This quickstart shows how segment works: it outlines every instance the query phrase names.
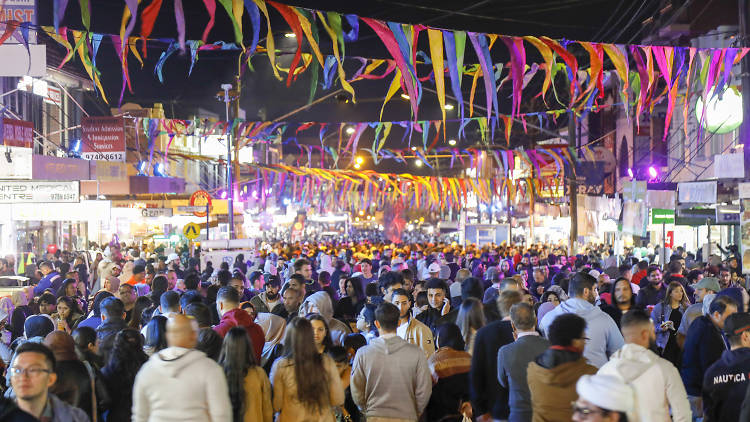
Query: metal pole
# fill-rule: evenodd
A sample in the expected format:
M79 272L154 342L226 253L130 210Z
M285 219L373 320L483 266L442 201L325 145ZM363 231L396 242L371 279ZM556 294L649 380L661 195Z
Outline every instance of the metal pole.
M578 236L577 217L577 181L572 168L571 169L570 174L566 175L569 181L570 227L569 247L568 256L575 256L576 254L575 248ZM568 143L571 148L576 148L576 132L575 115L573 111L569 111L568 132ZM575 165L574 163L570 163L571 167Z
M745 163L750 163L750 57L744 57L741 62L741 78L742 94L743 116L743 122L740 128L740 138L744 146L743 153ZM738 0L739 11L740 41L740 45L745 48L748 44L748 0ZM745 181L750 180L750 165L745 164Z
M227 133L227 144L226 167L226 177L227 195L228 201L227 206L228 226L228 239L232 240L234 236L233 200L234 194L233 185L232 162L232 132L230 129ZM230 97L229 92L232 88L232 84L222 84L221 87L224 92L224 97L226 116L227 123L229 123L229 117Z
M206 207L206 240L210 240L210 234L209 230L210 220L210 208L209 203L207 200Z
M666 256L666 228L665 230L666 224L662 222L662 255L661 264L663 269L666 269L666 263L667 265Z

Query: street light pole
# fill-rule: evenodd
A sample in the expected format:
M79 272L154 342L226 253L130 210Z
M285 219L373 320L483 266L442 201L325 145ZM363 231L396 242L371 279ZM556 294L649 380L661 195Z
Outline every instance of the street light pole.
M231 130L232 125L230 123L230 113L229 109L230 105L230 91L232 88L232 84L222 84L221 87L224 92L224 98L227 124L230 130L227 130L227 144L226 167L226 189L228 201L227 203L228 229L228 239L232 240L234 236L233 200L234 194L233 186L232 155L232 140L233 130Z

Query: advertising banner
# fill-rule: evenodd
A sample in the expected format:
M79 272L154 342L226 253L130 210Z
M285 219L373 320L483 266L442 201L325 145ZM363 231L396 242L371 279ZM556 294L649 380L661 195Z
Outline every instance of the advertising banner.
M82 158L89 160L114 161L124 162L126 157L126 146L124 126L124 119L120 117L84 117L81 124L82 136Z
M743 273L750 273L750 199L743 199L740 201L741 205L740 221L741 235L741 240L742 268Z
M717 181L709 181L707 182L690 182L678 183L678 199L680 203L703 203L712 204L717 202Z
M64 182L54 181L0 181L0 203L72 203L80 201L78 181L68 181Z
M6 118L2 118L0 125L1 126L0 135L2 138L0 141L0 145L15 147L32 148L33 146L33 123L31 122Z

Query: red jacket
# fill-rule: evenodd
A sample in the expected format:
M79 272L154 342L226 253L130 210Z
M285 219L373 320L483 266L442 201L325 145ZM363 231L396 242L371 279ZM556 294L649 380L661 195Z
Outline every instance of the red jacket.
M212 328L223 337L231 328L239 326L245 328L251 341L255 353L256 361L259 365L261 361L261 356L265 341L265 336L262 328L253 321L248 313L244 309L236 308L226 312L222 317L219 324Z
M631 281L632 283L640 286L641 282L647 274L647 270L644 269L637 272L632 276Z

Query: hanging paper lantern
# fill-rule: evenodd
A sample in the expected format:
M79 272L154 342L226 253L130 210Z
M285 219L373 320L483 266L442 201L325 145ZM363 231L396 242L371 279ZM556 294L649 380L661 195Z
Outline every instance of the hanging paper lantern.
M709 99L705 109L705 116L703 116L703 102L701 97L697 98L695 110L696 116L699 122L703 120L703 127L710 132L718 134L728 133L738 128L741 124L743 120L743 115L742 96L735 88L728 88L720 95L714 95L713 87L709 92L708 97Z

